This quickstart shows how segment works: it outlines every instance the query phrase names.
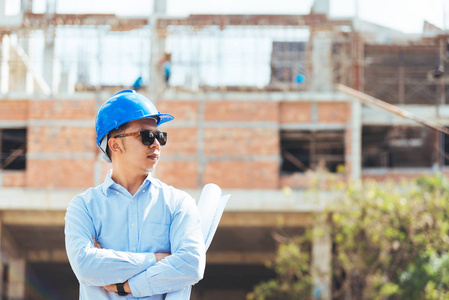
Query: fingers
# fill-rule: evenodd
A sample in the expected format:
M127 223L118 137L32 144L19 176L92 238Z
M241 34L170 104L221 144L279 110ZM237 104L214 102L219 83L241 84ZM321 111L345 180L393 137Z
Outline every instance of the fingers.
M111 285L104 286L104 290L105 289L110 292L117 292L117 289L115 284L111 284Z
M169 253L155 253L156 259L157 263L158 262L164 259L171 254Z
M102 248L98 241L93 237L92 238L94 245L94 247L98 249L102 249Z

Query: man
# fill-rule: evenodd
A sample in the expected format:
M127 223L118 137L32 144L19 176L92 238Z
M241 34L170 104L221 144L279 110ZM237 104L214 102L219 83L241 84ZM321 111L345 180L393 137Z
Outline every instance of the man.
M126 90L116 94L104 103L99 110L96 119L97 145L103 153L105 159L113 164L103 184L89 189L72 200L67 209L65 230L67 255L73 270L80 283L80 299L92 300L137 298L148 299L163 299L166 293L183 289L199 281L203 276L205 264L205 252L199 217L195 202L188 194L169 186L154 178L150 174L159 160L161 148L167 141L167 134L159 131L158 126L174 118L168 114L161 114L147 98L133 91Z

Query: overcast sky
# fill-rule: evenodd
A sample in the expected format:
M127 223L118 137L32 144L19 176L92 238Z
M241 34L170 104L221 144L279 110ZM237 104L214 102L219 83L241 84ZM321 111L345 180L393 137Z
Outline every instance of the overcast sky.
M427 20L442 28L446 12L449 16L449 0L335 0L331 0L331 17L347 17L356 15L356 2L358 1L358 14L362 19L409 33L418 33L422 31L423 21ZM195 0L167 0L167 14L178 16L205 13L214 14L309 14L313 0ZM152 11L153 0L72 0L57 0L58 13L114 13L120 15L147 15ZM34 0L33 4L36 10L42 10L46 2L55 0ZM445 24L449 24L448 19Z

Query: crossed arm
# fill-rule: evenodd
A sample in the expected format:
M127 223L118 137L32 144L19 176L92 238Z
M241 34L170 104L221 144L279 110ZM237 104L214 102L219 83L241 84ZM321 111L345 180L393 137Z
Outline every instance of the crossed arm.
M117 284L110 284L103 287L109 292L113 292L117 293L118 291L116 285ZM170 255L170 253L155 253L156 261L157 262L161 261L161 260ZM94 247L98 249L102 249L102 248L99 242L93 237L92 238L94 245ZM125 292L130 293L131 293L131 289L130 289L128 281L127 280L124 284L124 288Z
M91 217L83 201L79 199L69 206L66 216L66 247L69 260L76 275L82 285L104 287L109 291L117 292L115 284L121 282L125 282L124 287L126 292L131 292L134 297L142 297L165 293L183 288L199 281L203 276L205 261L204 243L200 227L198 214L196 208L192 210L191 203L187 203L175 213L170 229L171 254L163 253L136 253L116 251L109 249L99 249L102 247L92 239L95 234Z

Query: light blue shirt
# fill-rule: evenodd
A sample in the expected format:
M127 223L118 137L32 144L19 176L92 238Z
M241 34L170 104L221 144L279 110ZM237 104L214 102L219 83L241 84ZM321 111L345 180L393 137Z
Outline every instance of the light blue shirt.
M65 219L65 236L67 254L72 268L80 283L80 299L87 300L118 299L163 299L164 294L185 288L198 282L203 276L205 265L205 249L198 211L194 200L188 194L167 185L149 175L133 197L125 188L113 182L110 171L103 184L88 190L74 198L68 206ZM106 291L103 286L127 281L133 293L124 297L112 292ZM171 253L171 255L156 263L155 253ZM94 248L92 236L98 241L103 249Z

